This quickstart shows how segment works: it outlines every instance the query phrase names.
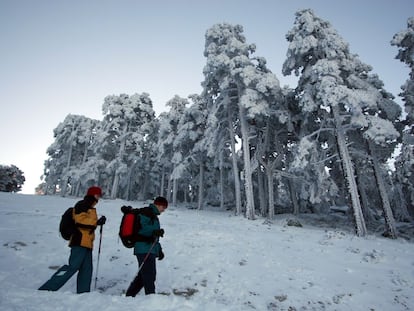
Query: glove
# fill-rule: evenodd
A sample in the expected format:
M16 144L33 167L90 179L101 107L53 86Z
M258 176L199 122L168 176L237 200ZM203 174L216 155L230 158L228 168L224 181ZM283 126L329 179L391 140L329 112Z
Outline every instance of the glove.
M101 216L98 220L97 222L97 226L100 226L105 224L106 222L106 218L105 216Z
M165 256L161 248L160 249L158 255L158 260L162 260Z
M164 229L160 229L158 230L154 230L153 232L153 236L156 237L163 237L164 233Z

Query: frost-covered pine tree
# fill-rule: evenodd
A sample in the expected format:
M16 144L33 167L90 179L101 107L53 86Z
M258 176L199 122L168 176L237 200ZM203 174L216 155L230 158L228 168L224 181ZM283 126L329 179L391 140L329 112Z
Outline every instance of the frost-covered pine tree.
M405 84L401 87L402 91L399 95L402 97L406 114L404 122L406 127L404 131L400 154L397 158L395 164L396 169L394 177L397 182L397 190L400 197L401 205L408 208L411 212L411 216L414 215L414 128L414 17L410 17L407 22L407 29L401 31L394 35L390 44L399 48L396 58L407 65L410 71L409 76ZM403 217L406 218L408 213L404 213Z
M235 214L239 215L241 212L241 191L239 173L239 160L233 128L226 125L232 123L229 114L223 108L220 101L208 95L208 86L200 95L206 103L206 109L208 113L205 133L202 142L206 149L207 156L213 160L213 167L210 169L218 168L219 172L219 191L218 189L221 210L224 206L227 202L232 202L231 205L235 210Z
M224 148L229 147L232 160L232 167L234 182L235 210L235 215L240 215L242 211L239 160L238 152L236 149L236 144L239 138L236 132L238 122L237 111L237 104L238 100L236 84L231 80L230 71L232 66L230 57L249 53L249 47L242 43L238 48L236 44L245 41L241 26L234 27L227 24L217 24L206 31L205 38L206 38L204 56L207 57L207 62L203 70L205 79L202 83L204 89L203 93L206 99L210 113L208 120L208 128L210 132L207 137L210 137L210 156L221 151L215 147ZM231 56L226 55L227 44L231 44L233 41L235 45L234 52ZM245 49L245 51L240 51L240 49ZM215 140L218 144L213 144Z
M104 119L103 120L103 131L104 135L100 135L97 141L98 148L97 151L107 162L107 174L109 174L112 184L107 186L112 199L120 197L125 199L129 197L129 186L132 181L131 175L132 167L138 165L137 162L142 162L143 152L145 146L146 138L149 134L151 129L149 125L155 118L155 113L152 107L152 102L147 93L135 94L130 96L126 94L107 96L104 101L103 108ZM120 188L122 191L121 195L117 195Z
M227 124L230 134L230 140L236 140L236 134L240 134L243 159L243 171L244 187L246 198L246 215L248 219L255 219L255 208L253 182L252 178L254 167L252 163L254 151L254 145L251 140L251 135L256 135L254 126L255 120L269 113L269 104L266 99L267 94L280 92L279 83L275 76L269 72L260 71L260 59L253 59L252 55L255 51L255 45L247 44L243 32L243 27L239 25L234 26L226 23L213 25L206 33L206 41L204 54L207 58L207 63L204 69L205 80L204 85L208 94L217 101L215 105L227 112Z
M174 150L180 153L181 159L175 169L181 180L180 184L184 186L182 190L185 196L185 201L189 196L198 198L198 210L203 207L204 192L205 188L204 179L205 171L208 165L208 158L206 154L206 145L203 143L207 120L208 111L205 102L201 96L197 95L192 95L188 97L193 101L191 105L185 109L178 125L177 132L174 143Z
M73 141L76 137L74 131L74 125L76 116L70 114L53 130L55 139L51 146L49 146L47 150L48 158L45 162L44 174L44 178L47 185L47 193L55 194L58 190L60 193L63 187L63 197L66 193L67 177L64 176L65 171L70 166Z
M294 163L303 167L305 158L316 160L312 154L319 154L321 149L329 148L326 152L329 156L330 149L338 148L343 171L348 183L348 189L350 193L358 235L365 235L366 229L359 198L355 179L354 170L347 145L347 140L344 126L342 122L344 118L341 114L345 109L343 99L347 97L343 93L346 88L341 76L341 64L348 60L351 56L348 50L348 46L339 36L329 23L322 20L315 15L312 10L303 10L296 13L295 25L285 38L290 42L287 54L287 58L283 66L283 72L286 76L293 72L300 77L297 88L299 103L302 113L299 137L300 141ZM330 146L333 142L333 138L337 146ZM326 191L321 189L321 193Z
M47 149L48 158L45 162L44 174L43 177L47 185L47 193L55 194L58 190L62 196L66 195L68 186L72 189L71 193L75 195L75 190L79 185L81 178L85 175L82 169L82 165L86 160L88 153L88 149L91 143L92 130L100 122L83 116L69 114L65 118L54 130L54 142Z
M307 118L313 118L313 123L320 125L323 130L329 133L329 129L335 140L341 165L347 184L351 199L357 235L363 237L366 233L366 227L361 205L353 162L349 149L350 138L347 132L349 128L362 127L367 126L367 119L362 106L372 104L369 93L355 89L355 85L365 82L359 77L363 74L368 72L372 69L358 60L357 56L350 53L348 45L337 33L330 24L316 16L313 11L308 9L297 12L294 28L287 34L287 39L290 43L287 53L288 57L283 66L283 73L287 75L293 72L300 76L297 91L300 96L300 105L303 111L307 112ZM316 144L315 135L309 133L304 137L311 144ZM329 137L324 139L324 143L333 143ZM308 152L308 148L302 148L302 152Z
M99 176L94 169L94 165L91 165L90 157L94 156L93 151L93 144L97 130L101 127L101 121L82 116L81 117L76 128L77 134L77 145L79 145L78 152L74 153L72 151L72 157L74 160L74 164L71 168L70 182L71 188L71 195L79 196L84 193L88 187L97 183Z
M414 145L414 141L412 136L404 132L400 153L397 157L394 164L395 166L395 171L393 174L393 178L395 181L395 188L397 199L398 197L396 204L399 204L400 209L398 214L395 216L402 221L411 221L414 216Z
M402 91L399 95L402 97L404 104L406 114L407 112L406 120L406 124L409 128L411 134L414 134L414 17L410 17L407 22L407 29L395 34L390 44L399 48L396 58L407 65L410 69L409 76L405 84L401 87Z
M182 154L178 145L174 146L174 142L177 136L179 123L184 113L186 107L190 102L186 99L176 95L166 103L166 107L170 107L170 110L161 114L159 118L158 149L157 160L162 169L162 174L161 179L164 180L165 176L168 178L167 193L167 200L172 201L172 205L177 203L178 180L180 179L181 175L179 164L182 160ZM162 188L161 193L162 194L164 190L164 181L160 184ZM170 196L172 192L172 199Z
M152 101L147 93L135 94L130 97L136 97L135 100L139 102L135 112L139 121L131 128L133 132L131 135L129 144L127 144L128 160L127 158L128 168L128 173L124 184L126 184L125 193L125 198L129 200L135 199L139 199L143 200L158 195L156 182L154 182L156 176L158 176L158 167L156 164L154 145L157 141L158 133L158 124L153 107Z
M272 101L270 116L256 124L258 134L256 158L260 166L258 170L258 186L259 200L263 217L267 215L269 219L273 219L275 212L275 191L278 187L274 177L286 170L287 148L291 137L292 129L289 115L283 105L281 99ZM260 175L263 170L263 177ZM260 179L264 177L264 181Z
M288 144L288 182L287 186L293 206L293 212L295 215L305 211L310 211L316 213L325 212L330 205L335 204L335 199L338 195L339 190L332 173L337 157L337 153L335 136L332 133L332 127L327 125L325 119L328 112L323 109L318 110L311 113L301 107L301 98L298 94L295 99L289 100L290 113L294 129L292 137Z
M278 187L274 178L279 173L286 169L286 148L289 143L293 129L292 121L286 101L276 76L267 68L265 59L257 56L256 61L255 69L246 74L248 81L247 85L252 95L251 101L259 104L265 107L261 112L256 114L251 125L251 148L255 150L252 165L256 173L257 181L257 192L259 199L260 209L263 216L267 216L272 219L275 213L275 191Z

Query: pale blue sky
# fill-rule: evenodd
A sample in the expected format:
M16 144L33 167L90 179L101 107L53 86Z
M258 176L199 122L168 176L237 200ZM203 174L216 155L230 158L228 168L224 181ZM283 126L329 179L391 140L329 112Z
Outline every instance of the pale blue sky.
M285 35L293 26L295 11L304 8L312 8L318 16L328 21L350 45L351 52L358 54L363 62L369 64L384 82L387 90L397 96L401 86L408 77L408 69L400 62L394 59L398 49L389 45L394 33L407 28L407 18L414 15L414 0L349 0L345 1L311 0L248 0L211 0L207 1L189 0L67 0L0 0L0 81L2 149L0 155L0 164L17 166L25 173L26 181L22 193L33 193L34 187L40 183L47 148L53 141L53 129L70 113L102 120L101 106L106 95L125 93L129 94L147 92L153 101L156 114L166 110L165 103L175 95L184 97L201 91L202 71L205 61L203 54L205 31L214 24L224 22L243 25L247 41L257 45L257 55L267 59L269 68L274 72L281 83L294 87L296 79L281 75L282 65L286 57L287 45Z

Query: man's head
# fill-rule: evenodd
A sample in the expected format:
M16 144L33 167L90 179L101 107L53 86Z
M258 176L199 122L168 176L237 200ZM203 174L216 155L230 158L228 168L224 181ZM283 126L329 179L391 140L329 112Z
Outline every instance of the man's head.
M96 201L97 201L101 198L102 194L102 192L101 188L96 186L91 186L93 187L88 188L87 193L86 195L95 197Z
M168 202L166 198L162 197L158 196L160 197L156 197L153 204L157 207L160 213L164 212L167 208L168 206Z

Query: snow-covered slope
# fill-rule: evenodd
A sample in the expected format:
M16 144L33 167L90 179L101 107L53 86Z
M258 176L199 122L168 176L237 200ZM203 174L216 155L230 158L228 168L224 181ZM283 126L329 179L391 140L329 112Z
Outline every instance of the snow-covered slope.
M36 289L49 278L60 265L67 263L69 249L58 233L58 225L61 215L67 207L71 206L79 199L0 193L0 310L141 310L236 310L365 310L414 310L414 244L401 239L393 240L371 236L359 238L352 233L336 229L323 229L307 225L296 227L286 225L287 216L279 216L272 224L262 218L251 222L242 217L235 217L231 213L212 210L200 211L188 209L184 206L171 207L159 218L166 233L162 241L165 259L157 262L157 295L146 296L142 292L136 298L124 297L123 293L137 271L137 264L131 250L123 247L117 236L121 216L120 207L125 204L140 208L145 203L127 202L116 200L101 200L97 206L98 214L108 216L103 231L96 290L82 295L75 294L77 277L73 277L59 292L43 292ZM95 284L99 239L99 232L95 241L94 260L93 289Z

